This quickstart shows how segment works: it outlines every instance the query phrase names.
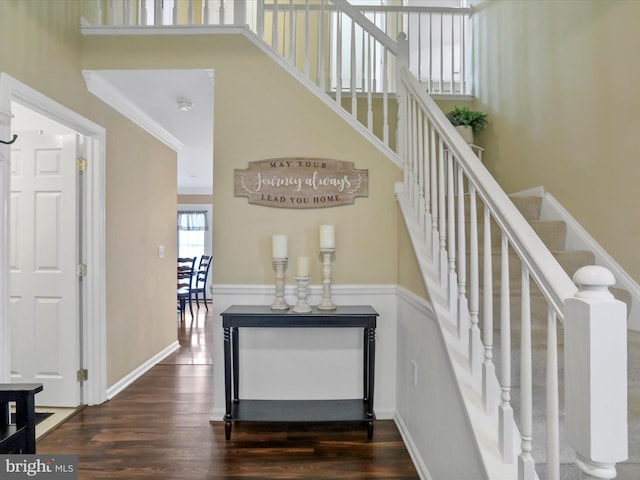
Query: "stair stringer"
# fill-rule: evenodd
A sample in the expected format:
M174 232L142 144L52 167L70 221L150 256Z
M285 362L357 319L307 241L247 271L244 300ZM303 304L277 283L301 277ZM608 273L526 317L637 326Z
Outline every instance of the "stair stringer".
M497 408L492 412L486 413L483 405L481 375L472 375L469 368L467 344L459 340L456 330L456 320L450 311L447 291L441 286L440 276L430 258L430 249L426 242L417 217L411 207L411 201L402 190L402 185L398 184L396 190L397 197L431 303L432 309L437 321L451 368L455 375L455 383L464 406L466 419L474 436L473 440L484 467L484 478L495 480L518 479L517 457L521 452L519 428L512 421L514 461L510 464L504 463L499 450L498 423L499 423ZM496 398L500 398L500 388L498 379L494 376L491 388L496 389Z

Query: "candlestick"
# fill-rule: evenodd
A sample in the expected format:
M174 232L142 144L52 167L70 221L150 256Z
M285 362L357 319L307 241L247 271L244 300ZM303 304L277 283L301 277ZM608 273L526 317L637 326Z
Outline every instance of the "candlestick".
M332 256L335 251L333 247L320 250L323 257L323 294L321 303L318 305L318 309L323 310L334 310L338 307L331 301L331 262Z
M320 249L335 249L335 231L333 225L320 225Z
M303 256L297 258L297 270L296 272L297 276L309 276L309 258L304 256Z
M287 258L287 235L272 235L272 257L275 259Z
M285 310L289 308L289 306L286 302L284 298L284 270L287 263L287 258L273 258L273 264L276 270L275 294L275 298L271 306L271 309L276 310Z
M297 282L298 292L298 299L296 304L292 310L297 313L302 313L311 312L312 308L308 305L306 301L307 291L307 287L311 278L307 275L305 276L296 276L295 278Z

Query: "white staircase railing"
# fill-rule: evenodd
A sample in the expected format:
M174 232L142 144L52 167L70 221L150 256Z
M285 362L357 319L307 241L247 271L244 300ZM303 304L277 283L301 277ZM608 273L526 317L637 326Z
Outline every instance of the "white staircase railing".
M584 267L574 275L579 290L517 209L406 66L410 48L402 34L398 41L399 156L404 165L404 184L398 197L406 218L419 222L422 242L428 246L435 274L426 278L430 291L440 292L463 351L467 352L468 370L478 381L478 390L486 415L497 413L496 429L502 461L509 464L517 459L518 479L535 479L536 475L533 453L532 292L539 291L547 304L547 365L545 418L547 437L536 442L546 444L546 479L560 479L560 416L557 331L564 324L565 365L564 369L566 437L578 456L577 464L587 478L612 478L615 474L615 463L627 459L626 397L626 306L609 295L607 287L615 282L612 275L601 267ZM520 406L511 405L511 333L512 318L519 318L520 336ZM520 312L511 312L510 269L514 267L508 258L516 254L520 272ZM499 390L496 394L493 335L494 301L499 305L500 353ZM501 254L497 268L492 265L492 238L499 240ZM513 442L514 408L518 413L519 442ZM612 401L608 406L601 399L605 396Z
M419 224L420 238L414 239L427 245L433 274L424 273L433 301L447 299L436 311L447 313L476 382L486 416L496 417L495 428L502 463L516 462L518 479L536 478L533 450L533 402L530 280L548 304L546 404L547 438L540 441L546 445L547 479L559 479L560 417L557 332L564 324L565 366L565 435L578 456L576 463L589 478L613 478L616 463L626 459L626 319L624 305L607 295L608 273L592 267L579 271L577 288L467 144L462 139L427 93L470 93L470 69L467 64L470 34L466 22L470 9L432 9L401 7L355 7L344 0L163 0L87 0L86 18L98 27L146 27L248 25L251 30L396 153L404 167L404 183L397 196L407 221ZM511 405L511 318L519 318L520 376L520 406ZM519 312L511 312L510 259L515 253L521 271ZM499 369L494 363L494 301L499 312L500 350ZM501 254L497 268L492 265L492 238L499 240ZM514 418L518 418L519 439L514 439ZM396 43L391 37L408 30L412 39L400 34Z

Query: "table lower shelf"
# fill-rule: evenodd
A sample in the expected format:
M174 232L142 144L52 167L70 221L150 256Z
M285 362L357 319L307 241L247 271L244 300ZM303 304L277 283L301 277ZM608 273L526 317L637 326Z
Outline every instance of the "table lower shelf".
M285 422L289 423L302 422L366 422L368 426L368 436L372 439L375 414L367 414L367 403L360 399L320 400L256 400L242 399L237 402L232 402L231 418L225 417L227 428L227 439L230 438L231 422Z

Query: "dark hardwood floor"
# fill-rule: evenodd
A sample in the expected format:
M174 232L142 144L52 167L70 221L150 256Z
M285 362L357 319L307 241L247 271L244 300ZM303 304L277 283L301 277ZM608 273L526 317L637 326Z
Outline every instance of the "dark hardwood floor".
M202 307L193 323L188 313L186 322L178 326L180 348L113 399L101 405L87 407L37 442L37 452L44 454L79 454L79 479L167 479L186 480L195 479L419 479L394 421L376 421L374 439L369 441L362 425L338 424L235 424L231 441L225 441L223 422L210 422L212 390L211 321L218 321Z

